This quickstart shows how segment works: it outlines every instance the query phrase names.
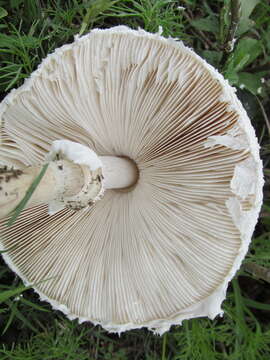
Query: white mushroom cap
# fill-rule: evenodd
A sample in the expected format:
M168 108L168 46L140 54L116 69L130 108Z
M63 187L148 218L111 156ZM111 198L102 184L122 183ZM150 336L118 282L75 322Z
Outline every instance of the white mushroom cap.
M24 85L10 93L1 104L0 156L1 163L18 167L42 163L53 141L62 138L86 145L102 156L126 156L135 161L139 170L139 181L130 191L107 190L103 198L87 211L75 212L67 208L49 217L46 205L25 210L13 226L7 229L3 220L0 226L2 247L11 249L4 256L7 263L26 283L38 283L34 289L56 309L60 309L70 317L99 324L108 330L118 332L145 326L161 333L185 319L202 316L213 318L222 312L221 305L229 282L239 267L247 251L262 202L263 175L258 143L249 119L233 89L216 70L180 42L141 30L135 31L123 26L106 30L95 29L88 35L76 38L74 43L63 46L47 57Z

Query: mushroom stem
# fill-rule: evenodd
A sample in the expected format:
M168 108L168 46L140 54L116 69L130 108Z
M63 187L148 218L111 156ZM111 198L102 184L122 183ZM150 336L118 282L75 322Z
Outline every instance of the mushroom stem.
M100 159L103 165L104 185L105 189L116 189L127 188L135 184L138 178L138 171L137 167L133 161L127 158L122 157L110 156L101 156Z
M82 187L84 178L81 166L66 160L58 160L60 161L50 162L46 172L36 189L33 193L26 207L29 207L44 203L48 203L58 197L62 193L63 197L68 196L78 193ZM20 170L10 170L2 169L0 184L0 218L7 216L20 202L25 196L27 191L42 169L42 166L30 166ZM68 182L62 182L63 179L69 178Z
M70 199L80 193L85 185L85 166L77 164L68 160L50 161L45 174L36 188L26 206L26 208L41 204L47 204L55 200L61 200ZM24 197L27 191L42 169L42 166L30 166L20 170L8 169L6 168L0 169L0 218L7 216L13 211ZM137 169L131 160L124 158L109 156L99 157L103 164L102 173L104 177L104 187L107 189L125 188L135 184L137 177ZM96 172L88 172L92 174L93 184L93 189L87 188L95 194L94 186L96 186L95 180Z

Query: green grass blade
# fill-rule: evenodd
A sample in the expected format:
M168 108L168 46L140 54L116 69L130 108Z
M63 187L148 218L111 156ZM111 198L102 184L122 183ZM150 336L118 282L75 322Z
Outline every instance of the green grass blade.
M246 306L260 310L270 311L270 304L265 304L251 299L245 298L243 298L243 301Z
M35 179L26 192L25 196L24 197L12 212L13 214L9 220L7 224L7 226L12 226L15 222L20 214L26 206L32 195L35 190L39 184L45 174L46 171L49 165L49 162L42 167L42 169L39 174Z
M6 323L4 328L2 332L2 335L4 335L12 323L15 317L15 314L17 310L17 303L13 303L10 309L10 315L7 322Z
M27 290L37 285L47 281L52 280L57 278L57 276L55 276L39 281L28 286L21 286L15 289L7 290L1 293L0 294L0 304L8 300L9 298L20 294L26 290Z
M0 304L8 300L9 298L20 294L26 290L31 288L33 286L21 286L15 289L9 290L3 291L5 292L0 293Z
M166 332L163 336L162 347L162 360L166 360L166 350L167 338L167 334Z
M20 300L21 303L23 303L28 306L31 307L36 310L44 312L49 312L51 311L47 309L34 303L33 302L26 299L22 297Z
M33 332L38 333L38 331L24 315L18 310L19 311L15 311L15 317L19 319L24 325L33 331Z

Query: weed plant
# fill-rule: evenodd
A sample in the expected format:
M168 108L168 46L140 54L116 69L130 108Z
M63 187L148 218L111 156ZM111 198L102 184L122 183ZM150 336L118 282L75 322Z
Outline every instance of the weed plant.
M270 6L267 0L126 0L0 0L0 94L2 99L12 88L20 86L46 55L62 44L72 42L75 34L84 34L94 27L106 28L123 23L133 28L141 27L155 33L161 25L164 35L180 39L218 69L237 90L238 95L246 109L256 130L260 142L265 174L265 201L249 252L240 270L230 285L227 298L223 305L225 316L210 320L205 318L184 321L182 326L175 326L161 338L143 329L126 332L119 337L108 333L99 327L67 320L61 313L52 310L48 304L40 302L36 294L24 286L2 261L0 265L0 360L78 360L91 359L140 360L168 359L177 360L268 360L270 356L270 206L269 198L270 158L269 136L270 132Z

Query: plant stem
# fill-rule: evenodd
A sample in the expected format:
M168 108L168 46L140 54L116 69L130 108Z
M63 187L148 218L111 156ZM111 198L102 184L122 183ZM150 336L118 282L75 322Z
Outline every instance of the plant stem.
M231 0L230 5L230 16L231 14L230 21L230 25L228 29L227 35L224 46L225 51L229 53L233 51L235 39L236 32L238 27L241 16L241 4L239 0Z

